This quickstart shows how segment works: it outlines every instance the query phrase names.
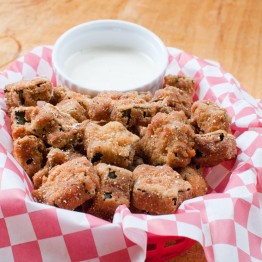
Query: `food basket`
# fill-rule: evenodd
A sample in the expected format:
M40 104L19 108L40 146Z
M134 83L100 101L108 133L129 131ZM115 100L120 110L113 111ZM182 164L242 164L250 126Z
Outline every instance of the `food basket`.
M233 76L222 69L219 64L196 57L174 48L168 48L169 54L169 65L166 74L182 74L195 79L197 85L194 95L194 100L201 99L209 99L226 108L232 117L231 131L236 137L238 152L236 159L222 163L212 168L206 168L204 174L209 186L209 194L204 196L184 201L175 214L156 216L141 214L132 214L126 206L119 206L111 223L90 215L74 211L65 210L35 202L31 195L32 185L30 179L12 156L12 139L10 135L10 120L6 113L4 97L4 88L6 84L24 79L30 79L36 76L47 76L56 86L56 80L51 64L52 46L40 46L19 59L4 71L0 73L0 255L1 261L142 261L165 261L178 255L190 248L195 242L199 242L202 246L208 261L262 261L262 146L262 102L253 98L244 90Z

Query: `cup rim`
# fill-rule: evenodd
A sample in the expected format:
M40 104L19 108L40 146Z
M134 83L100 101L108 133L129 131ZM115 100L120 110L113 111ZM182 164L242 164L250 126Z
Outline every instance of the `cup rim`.
M129 91L133 91L137 90L138 91L144 87L150 85L156 81L164 74L168 64L168 52L167 48L161 39L154 33L148 29L138 24L127 21L122 20L110 19L104 19L100 20L95 20L83 23L75 26L64 32L56 41L53 48L52 57L52 65L56 76L61 78L62 77L64 81L69 83L74 86L78 87L80 89L92 92L100 92L96 89L79 83L67 75L59 64L58 57L59 50L64 41L72 34L77 31L81 32L85 27L89 28L95 27L99 28L102 27L106 28L117 27L121 26L122 27L130 28L148 35L157 43L163 56L163 62L158 73L150 80L145 81L138 86L133 88L125 89L124 92Z

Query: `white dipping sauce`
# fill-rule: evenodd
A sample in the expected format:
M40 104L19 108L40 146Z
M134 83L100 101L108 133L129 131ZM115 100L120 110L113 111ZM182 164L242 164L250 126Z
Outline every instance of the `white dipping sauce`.
M153 76L157 74L157 67L153 60L146 54L131 48L122 48L107 46L103 47L91 47L93 48L83 50L72 55L65 61L64 68L65 72L74 82L93 89L104 90L112 90L121 91L125 89L131 89L132 87L141 85L151 80Z

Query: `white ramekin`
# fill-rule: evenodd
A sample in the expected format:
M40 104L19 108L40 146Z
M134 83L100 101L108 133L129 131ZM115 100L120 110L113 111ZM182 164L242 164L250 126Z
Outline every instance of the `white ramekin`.
M162 86L162 83L168 62L168 53L166 47L159 37L147 29L137 24L119 20L98 20L81 24L65 32L56 42L53 49L52 58L53 68L56 75L58 85L66 86L74 91L94 96L99 92L91 86L83 86L68 76L64 71L63 66L66 60L73 54L82 50L97 46L111 46L128 48L132 47L138 51L146 53L157 65L157 72L150 80L148 79L138 86L133 86L128 89L123 88L121 91L152 91L153 93Z

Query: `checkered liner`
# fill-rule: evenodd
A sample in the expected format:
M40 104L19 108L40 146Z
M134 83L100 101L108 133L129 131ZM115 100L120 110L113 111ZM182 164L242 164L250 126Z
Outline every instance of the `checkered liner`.
M51 65L52 46L40 46L21 58L0 74L0 257L2 261L143 261L146 257L147 232L161 236L184 236L199 242L203 246L207 261L262 261L262 255L262 102L254 99L246 93L233 76L225 71L217 64L211 61L202 60L175 48L168 48L170 55L170 61L167 73L186 75L195 79L197 83L194 99L211 99L227 109L229 113L233 116L231 128L237 139L238 155L236 159L206 170L206 178L210 187L210 194L186 201L182 204L176 214L156 216L133 214L124 206L120 206L115 213L113 224L90 215L61 209L34 202L31 196L32 185L27 175L12 156L12 140L10 136L10 121L5 112L5 106L3 90L7 83L13 82L23 79L29 79L38 75L45 75L56 85L55 77Z

